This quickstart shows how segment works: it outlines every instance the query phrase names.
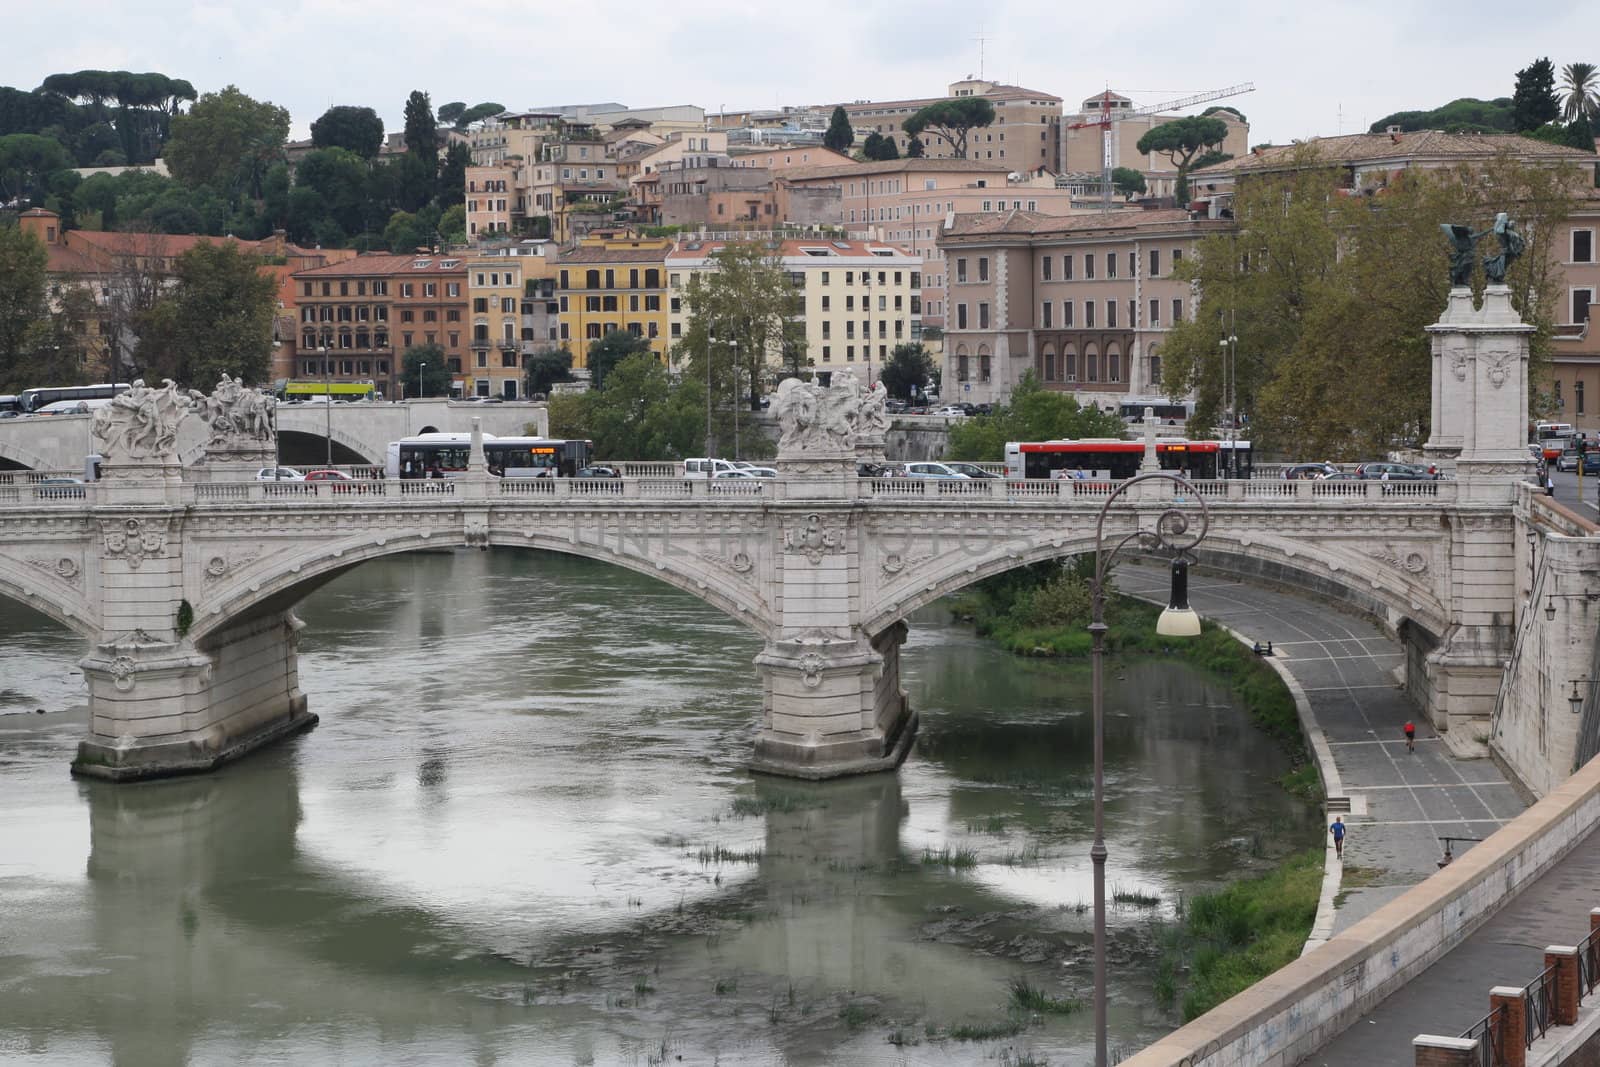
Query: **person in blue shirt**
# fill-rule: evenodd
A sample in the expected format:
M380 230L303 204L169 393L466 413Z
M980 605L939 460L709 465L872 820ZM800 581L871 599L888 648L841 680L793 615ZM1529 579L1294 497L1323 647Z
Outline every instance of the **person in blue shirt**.
M1346 828L1342 821L1342 816L1337 816L1330 828L1330 833L1332 834L1336 851L1336 856L1342 859L1342 847L1345 836Z

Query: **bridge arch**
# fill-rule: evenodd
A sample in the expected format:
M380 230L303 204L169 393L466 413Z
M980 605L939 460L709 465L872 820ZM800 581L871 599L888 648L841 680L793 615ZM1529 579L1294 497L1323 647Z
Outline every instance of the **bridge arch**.
M208 638L249 619L289 609L318 587L365 562L410 552L462 547L461 535L424 530L399 533L373 533L328 543L311 552L288 558L271 557L228 577L228 581L195 605L196 619L189 636L201 648ZM609 563L656 578L709 604L766 639L776 631L768 604L759 598L755 585L731 581L722 570L686 553L647 557L601 545L578 542L551 530L492 530L474 534L470 546L548 551ZM217 557L207 565L226 565L222 557Z
M0 470L12 469L47 470L54 469L55 465L50 462L39 453L27 448L16 439L16 435L0 434Z
M0 596L17 602L45 615L81 637L92 639L100 634L98 614L92 610L79 588L88 580L74 554L48 558L30 558L26 563L0 555Z
M1235 533L1214 527L1196 553L1200 561L1220 564L1233 573L1247 572L1249 578L1299 588L1314 588L1323 597L1333 596L1397 629L1406 619L1437 636L1447 632L1449 613L1426 581L1427 563L1414 560L1415 552L1388 562L1361 555L1339 545L1323 544L1312 548L1289 537ZM864 631L873 635L922 607L984 579L1030 564L1094 553L1095 545L1091 535L1062 533L1030 540L1014 539L989 550L970 553L958 549L918 565L923 569L909 580L889 583L863 608ZM882 562L893 565L894 556L885 556Z

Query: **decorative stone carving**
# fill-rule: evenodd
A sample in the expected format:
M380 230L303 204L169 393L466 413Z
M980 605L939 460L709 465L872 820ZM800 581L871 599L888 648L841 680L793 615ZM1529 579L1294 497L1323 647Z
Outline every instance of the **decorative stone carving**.
M130 568L137 570L145 559L159 557L163 554L166 544L166 531L157 529L140 519L130 518L119 524L108 525L104 539L105 553L108 557L124 559Z
M228 557L218 555L210 557L204 567L204 582L209 585L239 571L259 558L259 554L242 554L236 553Z
M857 410L856 433L866 435L883 435L891 428L891 422L886 409L887 392L880 381L862 393Z
M464 544L468 547L474 547L485 549L489 547L490 536L487 518L474 516L466 519L464 523Z
M779 446L780 459L790 454L821 453L841 454L854 451L863 390L851 370L834 373L832 385L827 388L795 378L785 379L780 385L774 407L781 431Z
M828 663L820 653L813 651L807 651L800 656L797 662L797 666L801 673L803 684L808 688L816 688L820 685L822 678L822 672Z
M1429 567L1428 559L1423 553L1393 546L1385 546L1369 553L1371 557L1409 574L1421 576L1427 574Z
M181 421L192 412L192 398L179 392L172 379L164 379L161 388L151 389L139 378L127 392L117 395L110 403L96 411L91 428L91 433L108 463L162 461L176 463L175 446Z
M130 691L135 685L134 673L136 668L136 663L131 657L123 655L113 658L109 669L115 687L118 691L125 692Z
M813 565L819 564L824 555L843 553L845 544L845 531L841 526L824 524L820 514L812 513L805 517L804 525L798 528L789 528L784 531L784 547L787 552L803 553Z
M929 555L908 556L901 553L891 552L884 557L881 563L881 568L886 575L893 576L901 574L908 568L913 568L933 557Z
M70 585L76 586L80 583L81 569L77 561L67 556L30 557L26 560L30 565L48 572Z
M1497 389L1504 385L1509 374L1508 366L1512 360L1517 358L1517 354L1510 352L1492 352L1483 353L1487 366L1487 376L1492 385Z
M192 389L188 395L195 410L205 419L212 433L205 447L212 450L232 450L256 448L273 444L276 440L275 398L257 389L244 386L242 381L223 373L221 380L209 396Z

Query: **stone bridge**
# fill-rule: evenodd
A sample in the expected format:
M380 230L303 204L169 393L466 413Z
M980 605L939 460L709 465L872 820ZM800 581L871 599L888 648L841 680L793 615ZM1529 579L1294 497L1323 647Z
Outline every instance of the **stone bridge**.
M94 442L106 457L104 480L86 485L0 484L0 591L51 615L85 637L92 726L74 765L79 772L120 779L201 770L315 720L298 685L294 606L316 587L371 558L436 547L527 548L578 554L651 574L710 603L760 634L764 712L752 765L771 772L819 778L894 767L907 752L917 720L899 684L898 652L910 611L1018 565L1090 552L1110 485L1071 481L859 479L856 461L883 455L883 397L845 377L831 389L786 381L774 407L783 430L776 481L498 479L487 474L477 440L467 475L457 479L258 484L252 471L277 451L258 394L227 381L200 405L169 390L140 389L94 415ZM1520 411L1526 410L1526 377L1487 357L1436 391L1436 445L1454 466L1454 480L1409 483L1226 481L1193 486L1210 510L1204 554L1372 613L1401 634L1411 650L1406 684L1456 750L1481 754L1513 639L1516 486L1528 471ZM1163 512L1200 506L1160 480L1119 499L1107 519L1107 535L1152 526ZM1525 369L1525 327L1489 322L1478 333L1507 340ZM1470 333L1477 320L1469 303L1445 341ZM1157 469L1153 419L1145 429L1145 468ZM283 413L279 427L330 412ZM189 463L184 441L201 441Z
M375 465L383 463L387 443L422 432L468 432L476 418L485 432L498 436L520 436L531 422L542 435L549 428L546 405L529 403L479 403L426 399L390 403L282 404L275 409L282 462L323 465L331 435L334 463L344 465ZM75 473L83 469L86 455L98 450L91 436L91 416L49 416L0 420L0 471L11 469ZM193 463L203 454L206 438L202 422L190 421L181 428L177 444L180 463Z

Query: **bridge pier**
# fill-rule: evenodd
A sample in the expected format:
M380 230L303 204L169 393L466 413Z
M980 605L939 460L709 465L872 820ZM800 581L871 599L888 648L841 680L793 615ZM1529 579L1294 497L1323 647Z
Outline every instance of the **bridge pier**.
M90 734L81 744L71 769L75 775L122 781L204 772L317 722L298 685L298 631L303 624L287 610L241 622L208 639L204 651L181 639L169 640L138 630L97 643L80 664L89 686Z
M915 736L917 718L899 681L900 648L908 631L904 622L897 622L869 640L832 639L824 635L772 641L755 660L763 678L763 727L756 741L750 768L761 772L799 778L822 779L894 769L903 761Z

